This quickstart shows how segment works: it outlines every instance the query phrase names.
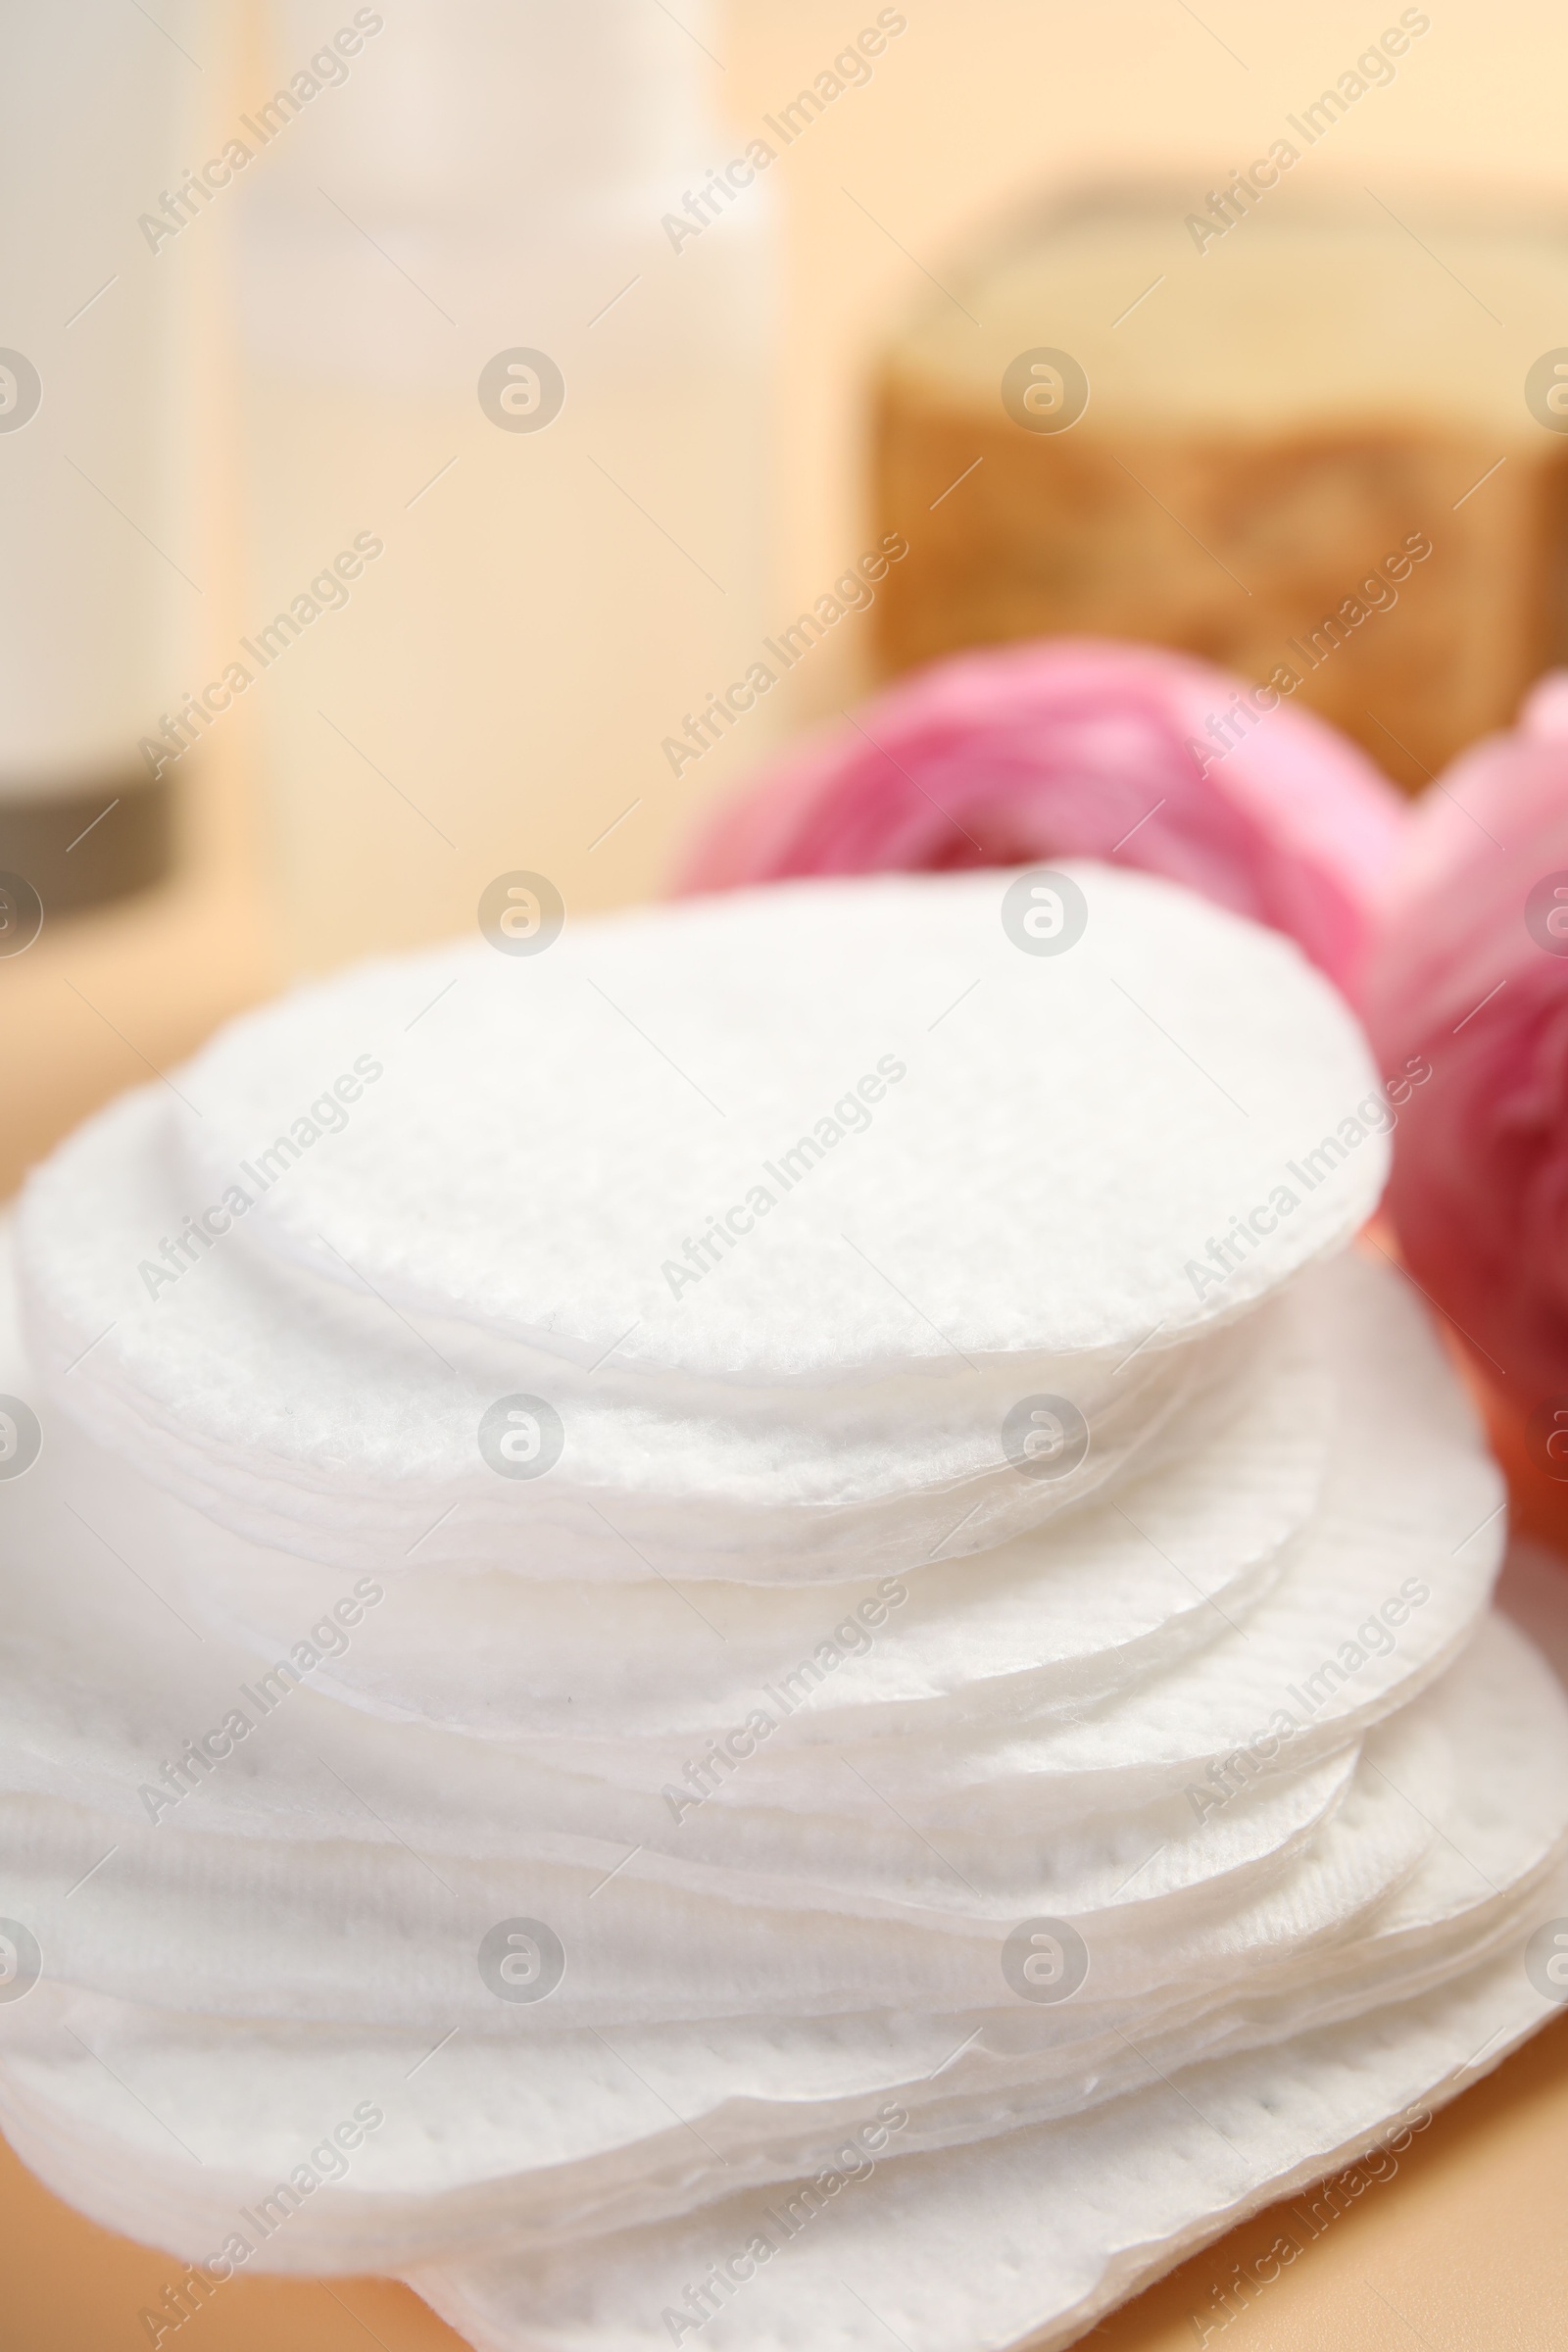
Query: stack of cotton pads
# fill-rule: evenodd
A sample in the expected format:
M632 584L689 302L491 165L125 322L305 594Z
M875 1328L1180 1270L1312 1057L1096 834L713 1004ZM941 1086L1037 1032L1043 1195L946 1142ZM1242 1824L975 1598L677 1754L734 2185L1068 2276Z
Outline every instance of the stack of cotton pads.
M171 2280L192 2309L247 2271L398 2273L486 2352L625 2352L694 2336L731 2347L1054 2345L1234 2218L1342 2163L1491 2064L1551 2012L1533 1937L1567 1905L1568 1708L1537 1653L1488 1608L1500 1544L1499 1485L1419 1299L1352 1239L1379 1198L1396 1104L1340 1001L1287 943L1154 879L1083 868L800 886L569 925L501 924L469 945L353 971L235 1024L186 1069L111 1106L33 1178L16 1224L20 1322L3 1339L1 1828L0 2121L42 2177L94 2215L199 2267Z

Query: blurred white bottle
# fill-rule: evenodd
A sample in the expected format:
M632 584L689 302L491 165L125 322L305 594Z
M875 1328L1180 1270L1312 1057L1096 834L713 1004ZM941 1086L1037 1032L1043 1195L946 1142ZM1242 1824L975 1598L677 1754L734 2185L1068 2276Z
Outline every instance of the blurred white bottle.
M242 194L242 284L253 546L247 640L289 949L302 969L468 927L491 878L519 868L549 876L573 911L656 887L692 800L760 749L771 718L764 701L678 780L662 743L757 659L763 628L767 364L774 297L769 184L735 172L697 234L665 226L747 143L710 116L707 93L718 76L703 0L672 14L636 0L400 0L375 8L272 0L268 63L245 118L260 150Z
M157 23L115 0L76 0L67 8L0 7L0 213L6 244L0 325L0 868L18 874L50 912L90 905L155 880L168 862L173 763L139 748L199 676L209 585L193 516L192 410L201 378L187 327L193 238L183 231L201 207L182 182L202 149L203 114L224 82L229 9L172 0ZM28 929L0 906L0 956Z

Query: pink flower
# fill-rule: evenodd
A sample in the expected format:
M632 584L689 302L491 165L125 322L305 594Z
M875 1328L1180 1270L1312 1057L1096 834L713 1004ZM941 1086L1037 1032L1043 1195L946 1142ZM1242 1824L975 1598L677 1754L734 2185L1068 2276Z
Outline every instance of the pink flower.
M1419 806L1383 941L1367 978L1368 1020L1386 1071L1416 1057L1432 1069L1400 1113L1388 1202L1409 1269L1469 1341L1519 1421L1568 1393L1568 671L1545 679L1526 702L1517 732L1486 740L1456 760ZM1568 1435L1549 1458L1534 1447L1540 1467L1568 1468Z
M1353 988L1406 815L1403 802L1364 755L1324 721L1196 659L1151 647L1084 639L1053 639L947 659L896 685L779 763L709 824L679 881L684 891L703 891L796 876L1018 864L1073 856L1117 859L1184 883L1232 909L1287 932L1346 990Z

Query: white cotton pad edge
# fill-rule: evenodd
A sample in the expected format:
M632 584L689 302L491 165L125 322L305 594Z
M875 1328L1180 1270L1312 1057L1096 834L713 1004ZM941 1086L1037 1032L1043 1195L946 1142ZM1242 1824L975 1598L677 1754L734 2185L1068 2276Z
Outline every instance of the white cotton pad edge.
M1531 1985L1516 1952L1439 1991L1261 2052L1195 2067L1065 2126L1044 2126L960 2151L881 2162L859 2180L863 2140L828 2199L749 2196L705 2209L684 2226L637 2231L533 2262L491 2262L408 2272L409 2282L480 2352L651 2352L686 2335L665 2314L696 2313L687 2289L723 2263L740 2278L700 2332L719 2352L878 2352L891 2330L909 2352L1057 2352L1105 2311L1250 2214L1369 2151L1403 2120L1417 2121L1478 2079L1555 2012ZM1543 1917L1568 1903L1562 1880L1543 1891ZM881 2149L896 2145L870 2109L866 2121ZM769 2254L740 2261L760 2236Z
M113 1104L57 1162L54 1190L33 1199L33 1247L17 1250L33 1357L52 1401L144 1475L243 1536L320 1560L398 1570L416 1547L424 1567L501 1565L523 1575L595 1574L622 1582L648 1564L675 1575L811 1582L907 1565L944 1547L970 1553L1062 1511L1206 1418L1268 1338L1266 1315L1185 1348L1102 1351L1099 1359L997 1358L983 1372L955 1355L895 1380L821 1394L710 1386L701 1400L607 1363L587 1372L445 1318L416 1327L378 1297L352 1290L233 1238L179 1289L149 1298L131 1274L146 1233L179 1222L157 1156L166 1104L150 1092ZM1088 1453L1052 1481L1022 1477L1005 1452L1003 1424L1021 1395L1063 1391L1090 1426ZM480 1450L480 1424L498 1397L539 1395L561 1422L562 1458L539 1480L501 1478Z

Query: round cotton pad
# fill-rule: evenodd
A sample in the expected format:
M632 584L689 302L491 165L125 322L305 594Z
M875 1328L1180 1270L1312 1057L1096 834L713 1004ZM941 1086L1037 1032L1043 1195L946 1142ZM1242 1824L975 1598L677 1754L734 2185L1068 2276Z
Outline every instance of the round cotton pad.
M338 1565L494 1561L534 1575L626 1575L629 1554L669 1573L774 1581L851 1578L1000 1543L1123 1475L1224 1366L1200 1351L1302 1264L1342 1244L1378 1197L1391 1113L1343 1004L1286 942L1148 878L1089 867L1073 880L1087 925L1063 955L1031 954L999 875L814 885L590 923L525 962L479 948L352 974L235 1026L181 1077L195 1119L162 1089L111 1108L34 1178L22 1218L24 1279L39 1353L65 1404L147 1472L245 1536ZM341 1058L345 1084L288 1122L276 1105L317 1054ZM735 1196L724 1250L672 1242L693 1200ZM362 1046L416 980L435 993L385 1061ZM688 1097L656 1029L690 1055L701 1042L723 1102ZM909 1012L939 982L955 999L909 1043ZM847 1052L868 1068L812 1121Z
M1309 1519L1327 1464L1333 1409L1334 1304L1303 1289L1262 1311L1258 1340L1216 1392L1207 1429L1187 1416L1179 1451L1118 1484L1114 1501L1097 1501L989 1550L951 1558L943 1545L905 1573L820 1588L705 1583L696 1591L652 1573L624 1546L618 1587L420 1566L425 1546L389 1575L389 1606L370 1612L352 1642L330 1636L315 1687L391 1714L498 1739L722 1733L781 1678L800 1705L790 1722L807 1737L849 1737L868 1709L1018 1706L1029 1696L1080 1705L1209 1639L1277 1573L1284 1545ZM269 1660L286 1653L296 1628L323 1621L341 1592L342 1572L225 1536L198 1513L169 1498L159 1512L170 1558L180 1565L188 1612ZM613 1612L617 1640L605 1641L607 1610Z
M498 956L485 944L364 969L307 990L230 1027L180 1078L199 1119L175 1110L193 1208L233 1187L254 1197L244 1229L407 1312L453 1312L562 1353L722 1380L840 1381L918 1360L1024 1353L1063 1356L1177 1339L1239 1309L1355 1230L1376 1200L1386 1173L1387 1100L1345 1004L1288 941L1151 877L1089 864L1064 870L1056 895L1082 910L1081 936L1033 936L1016 912L1017 877L993 873L801 884L585 921L536 957Z

